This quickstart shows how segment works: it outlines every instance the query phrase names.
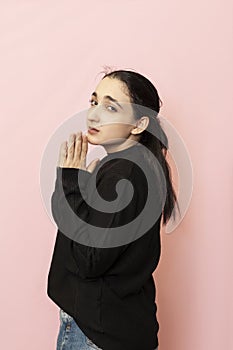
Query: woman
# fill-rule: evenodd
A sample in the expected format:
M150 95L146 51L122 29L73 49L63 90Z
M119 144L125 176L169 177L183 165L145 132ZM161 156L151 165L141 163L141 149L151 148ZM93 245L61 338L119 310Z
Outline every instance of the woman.
M51 199L53 216L58 228L57 235L48 278L48 295L60 308L60 328L57 341L57 350L65 349L142 350L151 350L158 349L158 335L159 325L156 317L157 307L155 301L156 291L152 274L158 264L160 257L160 225L162 217L164 225L172 215L177 199L173 188L169 165L165 159L168 146L168 141L157 118L161 101L153 84L141 74L127 70L117 70L105 74L91 96L87 118L88 134L83 136L80 132L70 135L69 143L65 142L61 145L55 188ZM86 157L89 143L103 146L108 154L100 160L94 160L86 167ZM93 178L97 191L92 188Z

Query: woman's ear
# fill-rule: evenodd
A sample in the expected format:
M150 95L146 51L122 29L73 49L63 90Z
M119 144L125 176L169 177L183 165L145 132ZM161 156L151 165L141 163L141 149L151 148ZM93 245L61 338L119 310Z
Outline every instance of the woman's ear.
M135 135L141 133L148 127L149 122L149 118L148 116L145 116L141 117L138 121L137 119L136 125L131 131L131 133Z

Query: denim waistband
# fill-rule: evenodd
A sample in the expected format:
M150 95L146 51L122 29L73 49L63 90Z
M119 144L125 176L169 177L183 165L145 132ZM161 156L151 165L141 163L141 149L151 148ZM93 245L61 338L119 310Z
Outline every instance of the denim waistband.
M64 310L60 309L59 316L60 314L60 320L63 321L67 322L68 321L72 321L73 319L73 317L66 313Z

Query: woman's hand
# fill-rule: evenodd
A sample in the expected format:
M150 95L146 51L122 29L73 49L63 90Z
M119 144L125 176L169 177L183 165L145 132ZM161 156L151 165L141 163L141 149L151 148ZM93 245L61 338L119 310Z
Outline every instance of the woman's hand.
M87 136L82 134L82 132L78 132L77 134L71 134L69 138L69 142L66 141L61 144L59 155L58 165L59 167L76 168L82 169L88 171L92 173L95 168L99 162L100 160L101 159L96 159L91 162L87 167L86 164L86 157L88 149L88 143Z

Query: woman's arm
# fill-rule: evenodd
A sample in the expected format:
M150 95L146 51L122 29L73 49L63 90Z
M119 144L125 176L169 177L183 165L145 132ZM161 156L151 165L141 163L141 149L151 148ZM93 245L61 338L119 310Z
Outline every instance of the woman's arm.
M137 213L138 192L139 188L136 184L132 184L134 193L132 201L127 205L125 209L119 211L119 206L125 203L128 198L131 198L132 188L127 180L123 185L123 190L119 196L115 191L115 187L118 181L122 179L122 174L110 172L106 171L97 185L97 191L104 201L110 201L118 198L118 202L113 213L108 213L92 208L94 207L98 208L98 197L94 195L88 197L93 197L89 206L86 201L88 194L88 182L92 174L85 170L74 168L65 168L57 167L57 177L54 191L51 198L52 210L53 217L60 231L72 239L70 247L70 256L74 258L77 264L79 271L79 275L84 278L94 278L103 275L112 266L119 256L126 250L130 243L125 245L109 248L98 248L78 243L78 237L84 237L86 242L91 242L90 232L94 232L96 227L102 227L105 235L110 235L111 228L123 225L131 221L136 217ZM90 231L90 225L93 225Z

